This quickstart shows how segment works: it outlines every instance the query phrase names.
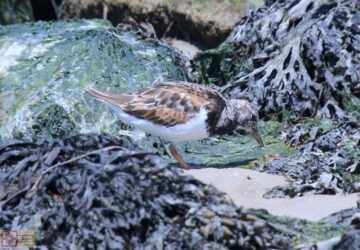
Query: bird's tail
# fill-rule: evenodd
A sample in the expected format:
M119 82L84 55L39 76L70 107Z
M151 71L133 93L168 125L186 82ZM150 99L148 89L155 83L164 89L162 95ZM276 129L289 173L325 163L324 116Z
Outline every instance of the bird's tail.
M90 88L86 90L85 89L85 93L90 96L95 98L106 103L114 105L118 107L129 102L133 99L131 95L124 93L113 93L96 89L94 88Z

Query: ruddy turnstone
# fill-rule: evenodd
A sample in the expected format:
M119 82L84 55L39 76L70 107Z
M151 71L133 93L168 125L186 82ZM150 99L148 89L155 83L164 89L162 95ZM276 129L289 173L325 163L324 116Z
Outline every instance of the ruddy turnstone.
M264 146L258 130L258 113L253 105L247 101L239 99L231 100L227 100L218 92L208 87L202 85L185 82L163 82L144 89L129 93L113 93L91 88L87 89L85 93L107 104L117 112L123 122L133 126L151 134L156 135L171 142L169 149L171 153L185 170L189 167L176 150L175 144L179 142L200 140L212 136L226 134L230 133L239 128L242 128L250 131L260 145Z

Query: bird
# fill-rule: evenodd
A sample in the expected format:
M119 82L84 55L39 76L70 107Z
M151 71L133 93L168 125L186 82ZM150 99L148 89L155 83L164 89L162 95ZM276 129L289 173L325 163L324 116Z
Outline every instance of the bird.
M188 165L182 158L176 149L176 144L180 142L200 140L219 135L230 134L235 130L240 129L244 129L250 132L261 146L264 147L258 128L258 124L259 118L257 110L250 102L244 99L233 99L227 100L217 91L204 85L180 81L170 81L157 83L147 88L129 93L114 93L93 88L89 88L85 90L86 94L107 104L118 114L123 122L150 134L158 136L163 139L170 142L169 150L172 155L180 164L183 169L189 169Z

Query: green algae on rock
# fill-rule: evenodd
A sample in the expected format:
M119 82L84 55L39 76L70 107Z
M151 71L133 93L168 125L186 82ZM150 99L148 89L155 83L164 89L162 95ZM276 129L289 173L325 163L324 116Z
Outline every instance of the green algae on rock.
M114 112L104 112L104 107L95 100L84 96L83 91L90 86L115 91L131 91L151 85L156 80L186 80L186 75L180 56L168 48L159 44L142 41L134 32L120 31L112 26L108 21L100 20L69 20L67 21L40 22L0 26L0 138L20 138L25 140L38 142L50 139L75 130L84 132L91 131L103 131L118 135L123 125L118 121Z
M0 1L0 25L19 23L30 21L34 21L33 11L32 8L31 1L29 0L9 0L5 1Z
M233 80L234 76L242 72L249 72L247 60L250 56L247 48L231 43L223 42L219 47L202 52L197 54L191 62L192 66L196 71L197 76L197 81L202 82L206 82L211 84L220 85L224 85L229 81Z
M272 155L272 154L284 156L290 155L295 150L285 143L279 139L280 135L280 123L272 121L259 121L259 128L265 147L260 147L252 135L243 131L235 132L232 134L218 137L214 137L206 140L183 143L178 145L179 150L182 154L183 159L191 165L196 165L200 167L208 166L221 168L234 167L241 167L246 168L250 167L251 162L259 160L261 161L266 160L268 154ZM172 162L176 162L173 158L168 158Z

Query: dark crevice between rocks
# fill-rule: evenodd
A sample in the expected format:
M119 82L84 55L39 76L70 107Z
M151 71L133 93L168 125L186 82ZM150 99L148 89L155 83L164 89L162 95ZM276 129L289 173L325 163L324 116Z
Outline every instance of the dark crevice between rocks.
M31 0L32 10L33 8L33 14L36 21L45 21L56 20L57 18L56 9L54 5L53 6L52 1L46 0ZM54 4L60 5L62 0L54 0Z
M119 5L110 10L109 10L107 18L113 25L117 25L119 23L128 23L130 18L132 18L138 22L148 22L152 24L159 38L171 37L187 41L192 43L203 50L216 47L223 42L230 33L231 29L224 31L218 30L216 34L207 36L206 34L209 33L212 28L212 22L203 26L199 23L195 23L186 16L184 14L169 10L165 7L156 9L152 12L148 13L137 13L125 4L119 4Z
M230 28L224 30L213 27L217 26L212 22L194 22L190 17L183 13L168 9L166 6L160 6L149 12L143 12L135 8L131 8L127 3L119 3L109 7L105 4L100 2L95 2L87 8L79 8L74 11L74 5L66 5L60 0L51 1L43 0L31 0L35 21L47 21L65 18L94 18L107 19L115 26L120 23L129 23L129 19L133 19L137 22L148 22L152 24L155 29L156 33L159 38L169 37L184 40L192 43L203 50L214 48L221 44L231 32Z

